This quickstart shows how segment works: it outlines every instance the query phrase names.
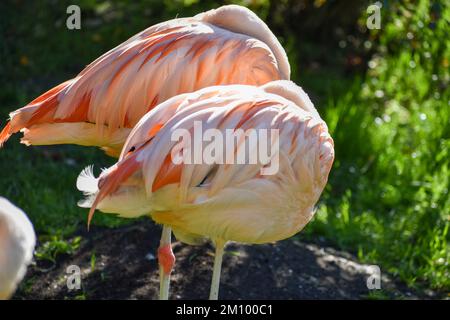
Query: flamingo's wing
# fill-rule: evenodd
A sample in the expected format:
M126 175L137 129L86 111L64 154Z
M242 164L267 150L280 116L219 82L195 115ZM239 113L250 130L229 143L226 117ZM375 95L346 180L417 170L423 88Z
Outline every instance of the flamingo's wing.
M147 199L138 198L143 203L153 203L145 208L157 222L170 225L179 231L180 235L195 242L196 235L209 235L212 231L208 226L224 225L218 220L224 219L223 224L235 223L233 237L243 241L262 241L278 239L298 231L312 216L312 209L325 185L334 156L332 140L323 120L291 101L298 96L305 97L297 86L298 94L293 98L290 94L280 95L267 92L265 87L233 85L208 87L197 92L170 99L155 108L144 117L127 140L120 161L102 176L98 184L99 190L90 212L91 217L96 206L112 208L113 212L123 214L109 204L122 195L123 202L128 200L123 195L133 195L138 190L146 194ZM224 147L215 150L211 161L205 159L207 142L203 140L203 148L197 151L193 140L196 134L204 134L212 128L222 137L241 129L245 134L250 129L276 130L278 134L278 145L269 137L272 148L271 161L278 153L279 167L270 175L264 175L261 170L267 167L267 163L258 158L253 164L236 162L237 158L247 148L241 135L233 145L224 141ZM277 210L294 214L301 210L300 220L288 228L284 227L261 227L261 232L256 231L250 236L243 231L242 218L249 222L261 215L267 215L260 222L270 223L271 216ZM180 131L186 133L188 140L178 140ZM189 157L176 160L182 149ZM261 203L265 203L268 210L257 212ZM232 164L227 163L227 155L233 156ZM239 217L239 212L247 211L245 217ZM254 154L257 150L249 150L248 154ZM200 124L202 132L196 131ZM211 218L213 211L215 218Z
M130 130L125 130L115 136L112 134L121 128L132 128L145 113L161 102L180 93L191 92L210 85L240 83L244 84L259 85L278 79L286 78L289 70L284 51L280 53L280 46L271 32L265 29L262 37L260 31L255 33L256 37L244 32L244 25L238 28L222 23L217 14L213 20L209 15L192 18L176 19L153 26L106 53L88 66L76 77L57 86L34 100L26 106L10 114L11 120L0 134L0 144L4 143L11 134L25 128L24 143L37 144L74 143L85 145L107 145L112 139L114 148L119 146ZM51 129L46 124L54 124ZM262 21L257 22L267 27Z
M274 241L295 233L307 223L313 214L313 207L325 186L334 156L333 142L322 119L293 103L289 94L285 97L267 92L262 88L243 86L226 86L205 89L200 92L217 92L213 96L203 99L191 99L189 105L180 104L175 115L161 129L151 144L139 151L142 162L141 173L145 189L152 201L161 203L151 216L159 223L171 225L182 239L196 239L195 235L202 235L233 230L233 239L252 242ZM172 138L175 129L182 129L191 133L195 132L195 123L202 123L203 133L210 129L218 130L223 138L229 129L235 130L264 129L272 134L270 130L278 130L278 147L271 141L272 161L279 163L273 174L263 175L261 170L268 166L257 158L254 164L236 163L240 154L247 150L249 155L257 154L257 150L249 150L241 138L235 145L225 144L225 157L219 159L222 154L216 152L218 163L207 163L202 156L199 163L183 163L176 165L169 159L177 145ZM283 219L281 212L297 212L300 219L288 227L278 227L278 219ZM230 153L233 158L232 164L222 163ZM263 202L268 209L263 213L259 208ZM272 216L276 210L271 208L278 208L280 215ZM303 96L301 89L297 87L298 95ZM273 220L273 227L266 226ZM196 97L208 97L205 93ZM279 159L272 158L278 153ZM249 233L249 225L254 226Z
M133 130L124 146L117 170L130 158L140 163L135 169L142 169L146 192L150 194L169 184L179 183L183 199L186 199L189 188L208 183L209 197L231 185L240 183L255 177L264 164L260 163L254 165L242 164L229 165L218 162L209 164L196 162L194 153L190 163L176 163L173 158L177 147L183 148L175 134L177 130L193 135L197 125L201 124L203 132L214 129L224 136L229 134L225 131L241 129L245 132L250 129L279 129L280 148L289 156L289 161L293 161L305 146L298 138L308 126L308 132L322 126L326 130L324 122L281 96L265 92L264 87L260 88L252 86L236 85L209 87L194 93L181 95L168 100L147 114ZM222 150L226 154L236 155L243 151L244 146L242 139L237 144L225 146L233 150ZM215 155L226 161L221 151ZM327 133L325 139L330 139ZM194 151L191 143L191 151Z

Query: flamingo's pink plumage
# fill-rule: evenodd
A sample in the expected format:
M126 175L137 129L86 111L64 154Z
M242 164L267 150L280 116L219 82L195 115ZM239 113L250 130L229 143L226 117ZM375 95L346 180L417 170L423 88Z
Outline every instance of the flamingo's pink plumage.
M228 84L238 84L260 85L276 79L289 79L290 69L284 50L264 22L248 9L239 6L231 5L203 13L191 18L174 19L148 28L100 57L85 68L78 76L55 87L34 100L26 106L11 113L9 122L0 134L0 146L6 141L11 134L23 129L24 135L22 142L35 145L69 143L99 146L112 155L117 155L130 130L144 114L160 103L178 94L194 91L211 85Z
M79 204L84 207L90 207L89 222L97 208L105 212L116 213L124 217L136 217L149 214L155 221L164 225L160 251L161 273L167 275L161 286L164 297L168 298L168 281L174 259L169 249L164 255L163 248L170 248L170 229L183 242L194 244L205 238L211 238L216 244L216 254L210 298L217 299L218 293L223 247L227 241L237 241L247 243L264 243L285 239L300 231L310 220L314 213L314 207L326 183L334 158L333 143L326 125L303 90L289 81L274 81L258 87L245 85L211 86L189 94L178 95L160 104L144 116L132 131L125 144L118 163L103 172L98 180L87 169L80 174L77 186L88 197ZM278 169L272 175L262 175L260 170L268 164L262 162L233 164L221 162L180 163L173 160L174 150L178 148L178 140L172 138L175 130L181 129L195 134L195 124L201 123L205 131L214 128L226 137L226 130L274 129L279 131L279 147L272 156L279 161ZM226 144L219 149L227 155L236 155L245 150L245 143Z
M172 227L174 231L182 240L203 237L252 243L260 243L284 239L301 230L312 217L315 205L325 185L334 158L333 143L326 126L304 92L290 81L275 81L260 87L237 85L209 87L190 94L185 94L169 99L147 114L133 130L124 146L119 162L101 175L98 191L89 192L90 198L82 205L90 207L91 217L96 207L105 212L113 212L128 217L150 214L155 221ZM240 127L245 130L255 128L278 129L280 137L279 170L275 175L260 175L261 164L174 164L171 160L172 151L176 144L170 137L175 127L192 131L195 121L201 121L205 129L215 128L223 132L227 129ZM233 154L239 153L239 147L234 145ZM156 125L159 129L155 134L152 130Z

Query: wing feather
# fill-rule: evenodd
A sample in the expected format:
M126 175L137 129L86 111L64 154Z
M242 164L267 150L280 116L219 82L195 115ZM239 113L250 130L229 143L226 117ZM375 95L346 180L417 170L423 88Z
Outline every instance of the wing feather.
M0 145L6 141L11 134L25 128L32 131L35 124L66 122L88 122L97 125L96 135L100 137L111 135L114 130L133 127L144 114L161 102L181 93L190 92L212 85L238 83L258 85L277 79L286 78L286 61L280 64L280 54L274 45L276 39L264 23L247 9L240 9L230 6L229 10L218 11L213 15L200 15L194 18L185 18L168 21L149 28L136 35L103 55L90 64L76 77L48 91L27 105L11 114L11 122L0 133ZM224 24L222 19L217 19L222 13L225 17L234 10L238 15L245 11L246 15L244 21L235 21L235 25ZM254 21L263 29L257 34L242 32L245 23L250 23L254 27ZM101 137L90 141L105 141ZM86 144L86 140L79 143Z

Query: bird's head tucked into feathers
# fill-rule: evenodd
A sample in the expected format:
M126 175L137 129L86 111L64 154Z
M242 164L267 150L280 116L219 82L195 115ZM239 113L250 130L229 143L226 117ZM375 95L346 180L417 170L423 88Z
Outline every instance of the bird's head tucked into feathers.
M270 199L264 209L273 212L289 212L296 216L299 212L310 218L312 210L326 183L334 157L333 141L328 132L327 126L304 91L290 81L279 80L259 87L244 85L211 86L192 93L176 96L160 104L145 115L131 132L122 150L119 161L96 178L89 167L81 173L76 186L88 197L79 203L82 207L90 207L89 222L96 208L104 212L119 214L123 217L136 217L149 214L158 222L166 224L167 212L177 212L185 214L203 207L211 211L231 210L230 202L236 207L234 211L248 210L257 211L262 199ZM279 170L271 175L261 175L261 168L266 166L262 163L228 163L222 162L178 163L172 158L179 141L173 140L173 134L178 128L195 135L195 125L200 122L204 130L214 129L224 137L228 130L279 130ZM237 155L255 149L247 148L245 138L239 143L229 145L225 143L216 156L232 154L235 160ZM203 159L204 151L197 152L193 147L193 153ZM177 217L176 224L185 219L186 215ZM274 239L266 235L258 240ZM308 219L299 222L298 226L304 225Z

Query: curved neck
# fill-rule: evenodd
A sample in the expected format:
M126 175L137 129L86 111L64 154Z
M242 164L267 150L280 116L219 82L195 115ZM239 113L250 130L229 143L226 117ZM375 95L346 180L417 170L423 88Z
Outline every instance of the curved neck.
M254 13L247 8L235 5L228 5L196 15L194 18L198 19L204 22L210 23L233 32L247 35L263 42L267 45L275 56L282 79L286 80L290 80L290 67L287 56L283 48L275 36L264 22Z

